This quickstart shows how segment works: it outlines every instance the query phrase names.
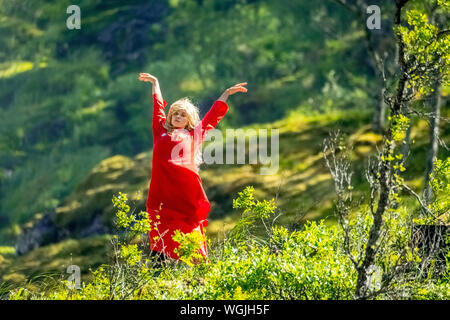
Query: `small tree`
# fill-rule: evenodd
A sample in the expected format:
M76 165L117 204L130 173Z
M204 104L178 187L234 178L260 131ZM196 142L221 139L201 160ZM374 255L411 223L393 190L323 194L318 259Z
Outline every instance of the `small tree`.
M360 252L355 256L352 250L349 219L352 203L350 174L348 170L350 165L344 154L338 159L337 152L338 138L332 138L324 147L325 159L334 179L337 196L336 209L340 224L346 233L346 244L347 252L358 273L356 292L356 299L367 299L387 290L392 280L404 271L417 257L407 250L404 240L396 252L396 258L386 265L380 287L377 291L371 290L371 276L377 268L377 262L383 253L389 238L392 222L389 217L398 212L400 204L399 191L403 189L411 193L418 201L424 214L432 217L436 217L431 208L425 205L419 196L404 183L401 172L405 171L403 155L399 150L405 139L410 122L408 115L416 112L409 107L410 102L431 91L437 77L443 82L448 84L449 80L450 46L448 30L440 31L434 26L428 23L426 15L416 8L406 12L409 28L401 25L402 10L410 0L395 0L394 28L398 49L398 58L399 72L394 90L387 88L385 99L390 109L389 124L383 139L383 148L377 158L377 162L370 163L366 177L370 184L370 198L371 226L363 246L359 246ZM436 5L448 8L448 1L439 0Z

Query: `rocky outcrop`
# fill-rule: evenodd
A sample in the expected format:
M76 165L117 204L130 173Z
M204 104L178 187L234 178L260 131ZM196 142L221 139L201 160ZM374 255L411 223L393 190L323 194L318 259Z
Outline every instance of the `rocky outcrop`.
M60 241L69 238L82 238L114 232L113 219L116 211L112 203L113 196L120 191L128 194L131 204L137 210L145 210L145 202L151 171L151 153L142 153L133 158L117 155L104 160L96 166L76 188L72 194L68 197L53 211L36 214L34 218L22 226L15 246L17 255L22 255L36 248Z
M33 221L33 223L29 223L22 228L20 233L17 239L16 248L16 252L19 256L42 245L43 243L48 242L56 241L57 233L53 222L50 214L45 214L41 219Z
M31 221L22 227L19 235L17 241L15 248L17 254L20 255L27 253L27 252L45 244L54 242L58 241L58 233L55 225L52 218L55 212L51 212L43 215L38 214L33 221Z
M101 215L96 215L91 223L86 226L86 228L77 233L72 232L67 229L58 227L54 220L55 213L54 211L41 215L40 214L30 223L28 223L22 227L16 243L15 248L17 255L22 255L36 248L60 241L67 238L82 238L102 234L110 233L112 231L102 223Z

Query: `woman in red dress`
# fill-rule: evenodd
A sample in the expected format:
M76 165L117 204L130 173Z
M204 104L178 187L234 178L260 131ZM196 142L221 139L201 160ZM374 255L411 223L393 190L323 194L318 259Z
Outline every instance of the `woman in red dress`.
M186 234L197 230L204 236L204 227L208 226L207 216L210 210L210 204L205 193L198 173L199 165L201 161L200 146L208 131L216 127L228 110L227 97L237 92L247 92L246 82L237 84L226 90L212 106L200 122L199 117L199 111L187 98L179 99L170 106L167 119L164 110L167 104L163 99L157 78L147 73L140 73L139 80L152 83L153 111L152 129L153 133L153 153L151 178L146 206L152 226L149 236L151 250L175 259L180 257L173 251L180 244L171 239L177 229ZM206 243L202 242L199 252L202 256L207 257Z

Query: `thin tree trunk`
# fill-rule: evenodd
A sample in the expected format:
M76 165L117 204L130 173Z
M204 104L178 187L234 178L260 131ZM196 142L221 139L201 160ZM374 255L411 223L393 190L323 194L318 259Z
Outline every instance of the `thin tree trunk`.
M368 272L374 266L378 247L377 243L381 234L383 223L383 216L390 204L389 195L393 187L392 180L392 165L388 162L382 161L380 172L379 183L380 187L378 204L377 209L373 215L373 222L369 233L369 237L365 251L364 259L361 265L358 269L358 274L356 288L356 295L357 299L367 299L370 284ZM391 116L397 116L402 114L404 108L402 108L405 98L406 90L408 79L408 72L404 55L405 47L402 37L398 36L397 41L399 52L398 61L401 71L401 76L398 83L394 100L391 105ZM410 0L396 0L396 10L394 18L394 25L398 27L401 23L401 12L403 7ZM388 144L383 143L382 155L386 158L394 147L392 142ZM392 141L392 135L393 123L390 123L385 139Z
M441 103L441 96L442 86L440 81L437 81L435 88L434 97L432 101L433 112L433 116L431 121L430 132L430 142L429 151L427 157L425 175L424 187L423 198L426 205L432 202L432 193L430 185L429 187L430 175L434 169L434 160L438 154L438 147L439 123Z
M391 164L383 161L380 173L380 194L377 209L373 216L373 222L369 232L369 236L362 265L358 269L358 275L356 287L356 295L358 299L365 299L368 293L369 286L368 279L368 273L375 262L377 245L381 232L383 220L382 218L389 205L389 194L392 187L391 182ZM388 146L385 145L383 152L384 156L387 156L392 147L392 143ZM391 140L392 132L392 128L390 125L386 138L387 139Z
M404 143L401 148L400 152L403 156L402 161L403 166L405 166L406 168L407 160L407 155L410 147L410 143L411 137L410 139L411 133L412 124L411 122L411 118L409 118L410 122L410 124L407 129L405 139L404 138Z
M364 38L368 53L371 59L371 66L379 82L379 93L378 102L375 106L372 121L372 130L377 133L383 134L385 129L385 113L386 107L384 97L385 92L384 81L384 66L380 66L380 59L379 54L374 46L373 41L372 31L367 28L364 28L365 34ZM365 1L357 0L350 3L345 0L333 0L345 7L354 14L363 25L365 25L367 17L365 12L368 5Z
M427 154L427 158L426 163L424 184L423 195L422 194L423 201L426 206L432 202L432 191L429 185L430 179L430 175L434 170L434 160L438 153L439 118L440 116L441 101L442 87L441 78L437 79L434 85L434 91L433 98L431 102L432 115L430 121L430 139L429 150ZM430 18L430 22L435 25L436 19L435 10L438 8L435 4L430 10L431 11Z
M384 99L385 88L382 86L380 89L380 95L377 106L376 106L373 119L372 122L373 131L382 134L385 126L385 115L386 107Z

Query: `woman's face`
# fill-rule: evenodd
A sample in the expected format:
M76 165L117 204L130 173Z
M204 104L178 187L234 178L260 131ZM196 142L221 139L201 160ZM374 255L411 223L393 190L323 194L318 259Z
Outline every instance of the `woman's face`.
M187 114L185 110L177 110L179 111L175 111L172 116L172 125L174 128L181 129L179 128L183 129L188 125L188 121Z

